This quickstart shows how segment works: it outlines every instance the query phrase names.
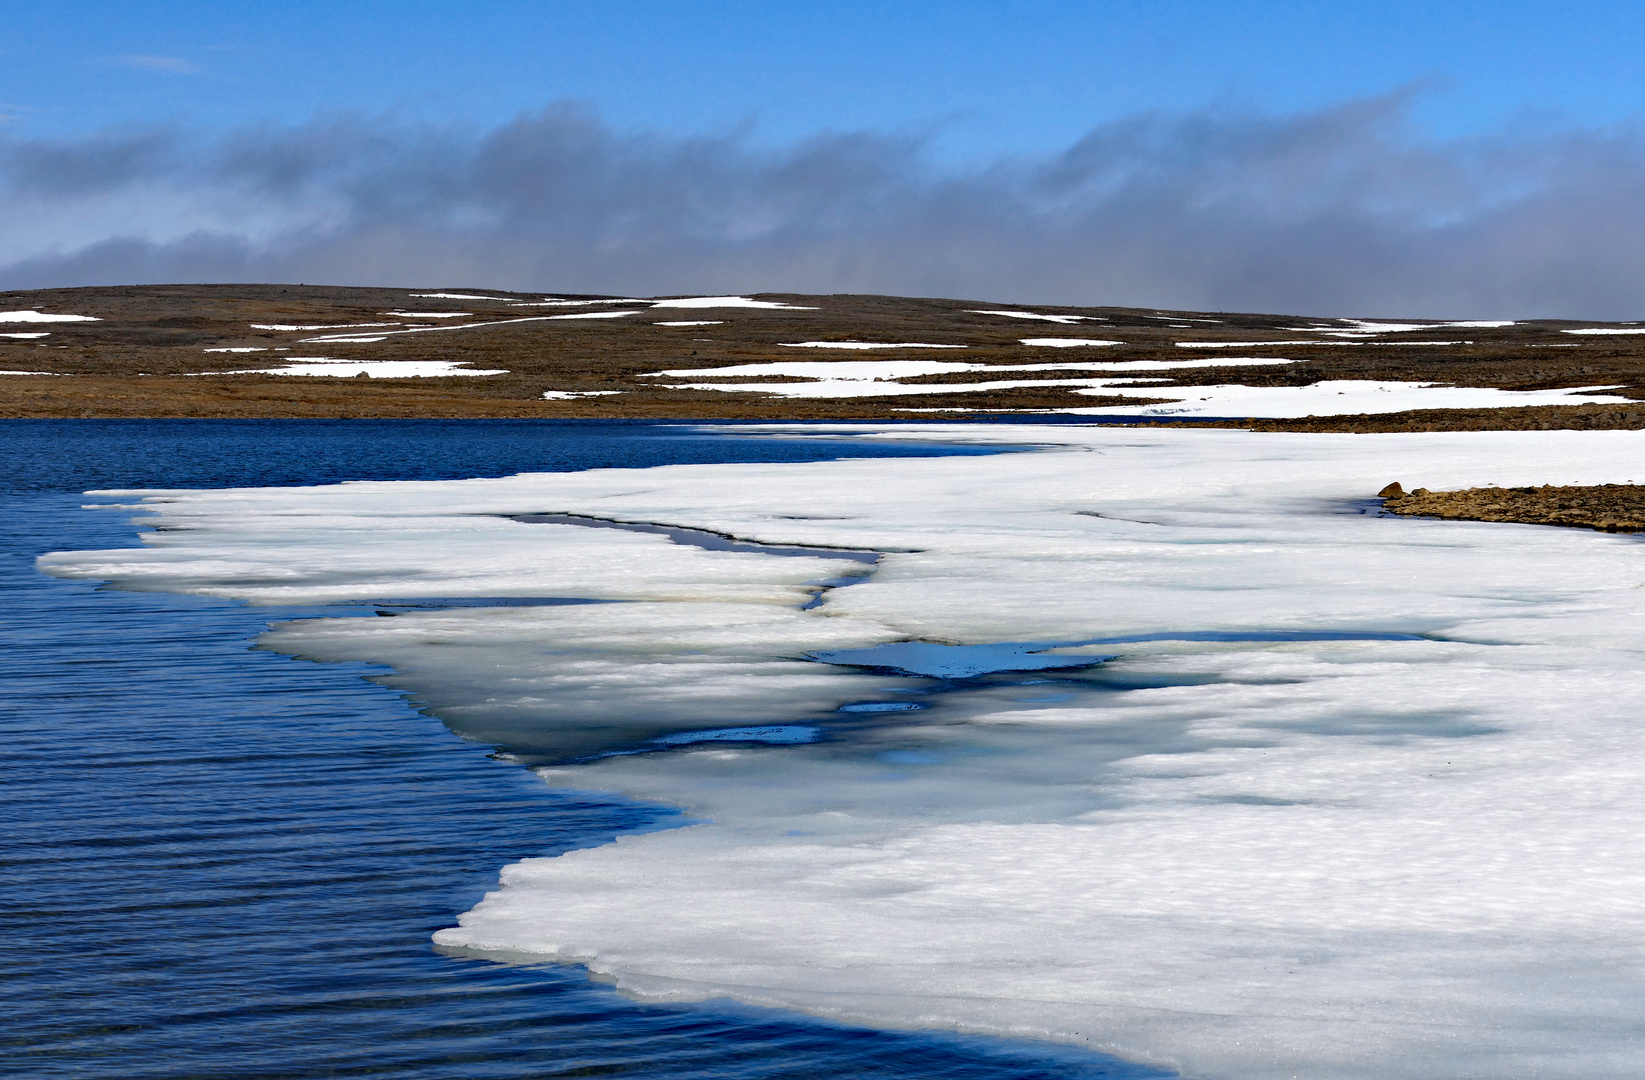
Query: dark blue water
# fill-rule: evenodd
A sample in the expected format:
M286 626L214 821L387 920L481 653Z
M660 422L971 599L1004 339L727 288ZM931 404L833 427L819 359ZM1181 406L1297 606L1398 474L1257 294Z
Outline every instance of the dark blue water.
M32 559L45 550L133 546L136 534L121 514L81 511L78 492L95 487L210 486L501 475L524 470L983 451L717 438L646 424L519 422L0 421L5 524L0 554L0 908L7 934L0 958L0 1074L36 1077L665 1077L1152 1078L1166 1074L1057 1048L970 1037L877 1032L733 1006L637 1006L570 967L505 965L435 954L428 936L478 900L505 862L597 844L659 820L664 810L559 795L362 678L365 666L309 664L247 647L268 622L292 615L202 598L116 592L39 575Z

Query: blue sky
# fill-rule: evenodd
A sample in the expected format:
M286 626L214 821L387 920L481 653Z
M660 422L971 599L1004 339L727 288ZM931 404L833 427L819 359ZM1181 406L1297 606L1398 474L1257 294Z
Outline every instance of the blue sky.
M0 289L145 281L295 280L657 294L708 291L884 292L1046 302L1423 317L1645 317L1645 5L1584 0L1472 2L754 3L28 3L0 0Z
M1414 119L1424 131L1450 137L1528 123L1603 125L1638 117L1645 106L1645 5L1619 2L1201 2L697 3L281 3L7 3L0 47L0 103L14 132L67 135L130 122L225 126L268 120L291 122L342 110L488 125L565 97L587 100L617 127L672 133L724 131L752 123L754 138L781 142L828 129L936 130L941 153L962 159L1060 148L1100 122L1149 110L1191 110L1218 104L1278 111L1306 110L1422 82Z

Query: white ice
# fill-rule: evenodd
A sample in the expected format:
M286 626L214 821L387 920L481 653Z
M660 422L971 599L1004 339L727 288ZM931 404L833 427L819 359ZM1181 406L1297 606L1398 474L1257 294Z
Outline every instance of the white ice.
M1562 330L1563 333L1578 335L1630 335L1645 334L1645 327L1633 328L1626 328L1609 327L1605 328L1587 328Z
M817 308L786 304L772 301L762 301L740 296L720 296L716 297L690 297L655 301L650 305L654 308L678 308L691 309L714 308L739 308L801 310L817 310Z
M796 343L780 343L782 347L854 350L901 349L963 349L969 347L962 344L900 343L865 342L857 341L809 341Z
M267 347L221 347L217 348L208 348L203 350L203 352L210 353L249 353L269 351Z
M504 302L517 302L513 298L474 294L437 292L424 294L408 294L413 298L430 298L445 299L478 300Z
M656 322L652 325L676 327L688 327L718 325L722 325L724 320L697 320L695 321L666 321Z
M0 333L0 337L11 339L33 340L50 336L50 332L8 332L6 333Z
M58 314L42 313L36 310L15 310L13 311L0 311L0 322L21 323L40 323L102 321L95 317L67 314Z
M551 400L566 400L571 399L614 395L624 392L610 390L602 391L598 390L588 391L562 391L551 390L542 392L541 398Z
M477 313L463 311L457 312L424 312L391 311L382 313L383 315L403 318L434 319L459 318L472 316Z
M41 566L64 576L273 602L404 596L581 596L629 603L442 611L287 623L263 644L298 656L392 664L385 679L471 737L583 748L662 748L543 770L549 784L667 803L703 823L507 867L500 888L436 939L444 946L584 964L631 993L670 1001L722 995L877 1025L961 1028L1080 1042L1206 1077L1336 1080L1527 1077L1592 1080L1637 1077L1645 1031L1645 738L1645 548L1639 538L1572 529L1380 517L1370 495L1391 480L1434 488L1645 481L1645 431L1347 435L971 425L838 429L840 437L958 440L1047 449L999 456L601 470L487 480L161 493L141 504L163 526L139 549L47 555ZM1410 639L1292 642L1152 640L1092 647L1117 658L1092 679L1043 673L922 695L923 681L805 662L805 653L907 640L968 644L1082 640L1210 631L1376 631ZM828 560L700 550L641 533L515 522L499 515L547 511L691 526L767 542L888 551L872 581L835 591L819 609L796 607ZM819 729L817 741L761 746L724 741L728 729ZM843 710L913 702L928 708L866 714Z
M39 371L13 370L0 370L0 375L23 375L27 376L34 375L61 375L66 373L43 372Z
M1032 338L1020 340L1023 345L1041 347L1067 348L1072 347L1101 347L1121 345L1125 342L1112 340L1067 338Z
M1012 318L1044 321L1063 324L1071 324L1080 321L1087 321L1099 318L1087 316L1043 314L1016 310L968 310L967 313L990 315Z

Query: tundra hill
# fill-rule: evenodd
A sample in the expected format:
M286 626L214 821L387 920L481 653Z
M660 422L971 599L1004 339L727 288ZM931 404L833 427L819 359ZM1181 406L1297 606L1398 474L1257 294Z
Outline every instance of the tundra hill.
M937 419L1078 409L1123 422L1236 422L1270 428L1355 431L1490 428L1645 427L1645 325L1541 320L1501 323L1188 312L860 295L632 298L454 288L395 289L273 285L165 285L0 292L0 417L495 417L741 419ZM1466 407L1415 408L1337 409L1267 412L1240 403L1328 383L1346 388L1411 387L1392 402L1420 404L1440 388L1478 388ZM1180 408L1174 403L1231 401L1221 418Z

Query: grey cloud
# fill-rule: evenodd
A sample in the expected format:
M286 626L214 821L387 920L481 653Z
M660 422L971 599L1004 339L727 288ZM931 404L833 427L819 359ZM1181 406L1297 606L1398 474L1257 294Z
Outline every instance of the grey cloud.
M484 132L341 118L206 137L172 128L110 133L69 143L0 138L0 268L0 286L14 288L155 281L300 281L346 284L451 285L632 294L738 291L881 292L1012 301L1360 315L1631 318L1645 310L1645 139L1637 129L1546 131L1428 144L1408 133L1411 90L1308 114L1273 117L1228 111L1140 116L1097 128L1059 154L961 169L934 167L922 139L874 132L827 134L772 150L739 135L672 137L611 131L587 107L565 102Z

